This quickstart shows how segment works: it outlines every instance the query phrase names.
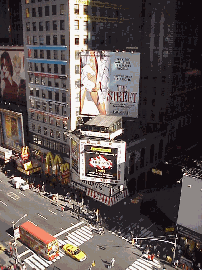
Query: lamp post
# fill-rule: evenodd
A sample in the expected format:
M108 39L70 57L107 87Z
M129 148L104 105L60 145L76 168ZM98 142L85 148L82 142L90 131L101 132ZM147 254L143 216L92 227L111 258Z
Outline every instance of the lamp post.
M18 220L16 222L12 221L13 229L14 236L15 242L14 241L15 245L16 259L16 265L18 262L18 257L17 246L15 234L14 232L16 223L17 223L22 219L28 215L26 214L23 216Z

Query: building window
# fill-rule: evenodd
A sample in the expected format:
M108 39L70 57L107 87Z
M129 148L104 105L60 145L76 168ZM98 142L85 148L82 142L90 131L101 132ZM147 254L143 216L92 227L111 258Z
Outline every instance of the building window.
M34 79L33 75L30 75L29 73L29 81L30 83L34 83Z
M27 22L26 25L26 30L29 31L30 31L30 22Z
M53 113L53 112L52 103L53 105L52 101L49 101L49 112L52 113ZM51 116L50 119L52 118L53 119ZM51 122L50 123L51 125Z
M47 64L47 72L50 73L51 73L51 64Z
M83 24L83 30L86 31L88 30L88 21L84 21Z
M40 109L40 101L36 101L36 109Z
M59 88L59 84L58 80L55 79L55 87Z
M61 45L65 45L65 35L62 35L60 36L61 40Z
M66 106L62 106L62 115L64 116L68 115L67 114Z
M33 70L32 63L30 62L28 62L28 70L31 71Z
M47 50L47 59L50 59L51 57L50 50Z
M43 22L39 22L39 31L43 31Z
M35 124L32 124L32 130L35 131Z
M96 21L93 21L92 24L92 31L96 32Z
M36 17L36 9L34 8L32 8L32 17Z
M59 92L55 92L55 101L59 101Z
M74 14L79 14L79 4L74 4Z
M35 76L35 84L39 84L39 77L37 76Z
M61 74L65 74L66 73L65 69L65 65L61 65Z
M68 142L67 141L68 136L66 132L63 133L63 138L64 142Z
M57 11L56 13L56 5L52 5L52 15L56 15Z
M53 45L57 45L57 35L53 35Z
M35 113L33 112L32 111L30 116L32 120L33 119L34 121L35 117Z
M74 23L74 30L79 30L79 20L75 20Z
M61 87L65 89L66 89L66 81L67 80L63 79L61 81ZM66 102L65 100L64 102Z
M37 50L34 50L34 58L38 58L38 55Z
M42 90L42 98L46 98L46 91L44 90Z
M76 80L75 82L75 86L76 88L80 88L80 80Z
M86 36L84 36L84 45L88 44L88 37Z
M85 5L83 7L83 13L84 15L88 15L88 7L89 6Z
M26 8L26 18L29 18L30 17L29 8Z
M39 41L40 45L43 45L44 43L44 37L43 36L39 36Z
M59 141L60 139L60 132L58 131L56 131L56 137Z
M67 120L63 120L63 129L67 129L68 128L67 124Z
M34 63L35 69L35 71L38 71L38 63Z
M54 134L52 129L50 129L50 137L53 138L54 138Z
M29 36L27 36L27 44L30 45L31 45L31 37Z
M52 82L48 79L48 86L52 86ZM52 94L51 90L50 92L51 94L52 95ZM51 98L48 99L52 99L52 97L52 96L51 96Z
M80 55L79 50L76 50L75 53L75 60L79 60Z
M41 84L44 85L46 84L46 80L45 77L42 77L41 80Z
M38 133L41 134L41 126L38 126Z
M54 57L54 59L58 59L58 51L56 50L53 51Z
M44 134L46 137L47 133L47 129L48 128L44 127Z
M56 126L59 127L60 127L60 119L56 119Z
M80 72L80 66L79 65L75 65L75 74L79 74Z
M55 19L53 22L53 30L57 30L57 21Z
M43 102L42 105L42 110L45 111L46 111L47 107L47 106L46 102Z
M54 64L54 73L58 73L58 64Z
M48 99L51 99L52 101L52 91L48 91Z
M50 36L46 36L46 45L50 45Z
M39 17L42 17L42 7L38 7L38 13Z
M33 31L36 31L36 22L33 22L32 25Z
M44 72L44 63L41 63L41 72Z
M30 87L30 96L33 96L34 92L32 87Z
M65 30L65 21L64 20L60 20L60 30Z
M150 163L153 163L154 159L154 144L152 144L150 148Z
M66 103L66 93L63 92L62 95L62 102Z
M61 51L61 60L65 60L65 51Z
M37 37L35 36L33 36L33 44L36 45L37 43Z
M96 6L92 6L92 16L96 16L97 11L97 7Z
M60 4L60 15L64 15L65 13L64 4Z
M57 103L55 106L55 114L59 114L59 105Z
M45 16L49 16L49 6L45 6Z
M46 31L50 31L50 21L46 21Z
M76 37L75 40L75 45L79 45L79 37Z
M141 150L141 155L140 164L140 168L143 168L144 166L145 154L145 150L143 147Z

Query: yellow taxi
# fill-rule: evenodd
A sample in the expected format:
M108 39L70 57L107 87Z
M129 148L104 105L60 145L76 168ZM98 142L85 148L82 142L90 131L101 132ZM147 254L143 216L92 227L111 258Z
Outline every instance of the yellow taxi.
M80 261L84 261L87 257L85 253L83 252L77 247L71 244L67 244L63 246L63 249L67 255L68 255L74 259L77 259L75 260L82 262Z

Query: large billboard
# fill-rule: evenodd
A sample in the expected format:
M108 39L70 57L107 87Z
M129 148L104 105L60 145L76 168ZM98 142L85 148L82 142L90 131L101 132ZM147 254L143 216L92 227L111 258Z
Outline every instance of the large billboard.
M81 93L80 97L81 113L83 115L114 115L138 118L139 88L140 66L140 53L121 52L99 51L85 51L81 53Z
M0 85L1 89L0 93L1 99L8 102L13 104L26 106L26 83L25 79L24 60L24 52L23 50L9 49L4 49L0 48L0 54L1 66L0 70L1 72Z
M125 142L121 141L122 142L112 142L89 140L85 139L80 141L80 179L83 180L99 182L105 183L120 184L124 184L124 175L125 153L125 149L126 147Z
M23 120L22 113L19 113L7 110L1 109L0 110L0 116L2 119L3 140L3 144L9 148L16 150L21 152L22 147L25 146L24 140L23 127Z

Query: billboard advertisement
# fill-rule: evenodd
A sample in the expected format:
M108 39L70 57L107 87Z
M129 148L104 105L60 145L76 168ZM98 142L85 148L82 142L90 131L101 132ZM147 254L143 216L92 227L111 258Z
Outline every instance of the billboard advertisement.
M124 174L125 152L125 146L126 148L125 142L112 142L89 140L80 140L80 179L83 180L115 184L124 184Z
M11 111L0 109L0 113L2 118L3 140L3 144L14 150L20 151L21 153L21 149L24 145L23 123L23 121L22 114Z
M140 53L121 52L99 51L85 51L81 53L81 90L80 99L81 115L114 115L138 118L139 89L140 67Z
M13 103L17 105L21 105L26 106L26 83L25 79L24 60L24 51L18 51L14 49L3 50L2 51L0 47L0 54L1 66L0 70L1 72L0 85L1 89L0 93L1 99L10 103Z

